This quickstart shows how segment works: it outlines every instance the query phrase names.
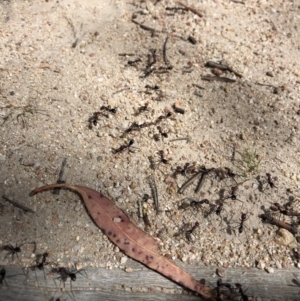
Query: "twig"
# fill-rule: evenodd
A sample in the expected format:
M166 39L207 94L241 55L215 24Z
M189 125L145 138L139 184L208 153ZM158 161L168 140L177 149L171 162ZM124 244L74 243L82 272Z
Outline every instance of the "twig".
M235 74L236 76L241 77L242 77L242 74L241 74L237 72L227 65L216 63L212 61L208 61L205 65L205 67L216 68L217 68L224 71L229 71Z
M206 169L203 165L203 168L201 168L202 174L199 180L195 190L195 193L198 193L200 190L203 184L204 180L208 174L212 171L215 171L215 168Z
M14 201L10 198L7 196L3 195L2 198L10 203L14 206L21 209L25 212L29 212L34 213L36 212L30 208L27 207Z
M197 10L193 8L186 5L180 1L177 1L178 4L184 7L187 11L191 11L192 12L200 17L203 17L203 14Z
M64 158L62 162L61 170L60 170L57 182L59 184L65 183L66 182L62 179L64 172L65 167L67 162L67 158ZM54 188L53 194L58 195L59 195L60 191L60 188L56 188L55 190Z
M163 57L165 65L170 69L174 68L173 67L170 63L169 59L167 57L167 51L166 44L167 46L168 37L166 37L163 47Z
M202 76L201 78L202 80L211 81L215 81L226 82L231 83L236 82L236 80L225 77L213 76Z
M158 194L157 187L156 185L154 176L152 175L149 182L152 194L154 201L156 212L158 215L159 211L159 205Z
M193 84L191 85L200 89L203 89L204 91L205 88L201 86L196 84Z
M277 226L281 228L283 228L287 230L293 234L297 234L298 232L297 228L292 226L292 225L286 223L277 219L272 217L271 215L267 214L260 214L259 217L263 219L266 222Z
M176 138L169 141L171 142L185 140L188 142L191 142L191 137L189 136L186 137Z
M194 182L203 172L203 170L198 171L196 174L195 174L187 181L179 188L178 193L182 194L186 188Z
M153 37L156 31L157 32L163 32L161 31L155 30L155 29L148 26L142 24L134 20L133 16L132 18L132 22L139 26L140 26L140 28L151 32L151 36Z

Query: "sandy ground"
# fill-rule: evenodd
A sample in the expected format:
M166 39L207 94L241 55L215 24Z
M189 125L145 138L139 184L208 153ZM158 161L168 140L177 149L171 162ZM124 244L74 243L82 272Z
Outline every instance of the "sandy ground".
M67 162L61 180L99 190L124 210L134 223L158 239L162 253L189 263L203 261L206 265L259 267L287 268L299 264L295 257L298 245L293 236L289 242L282 245L275 243L277 227L262 223L258 215L264 213L273 203L288 204L287 210L300 212L298 188L300 183L299 162L300 75L299 50L300 4L296 1L187 1L190 11L174 1L62 1L6 1L0 0L0 115L1 119L0 136L0 196L4 195L36 211L25 213L3 199L1 203L0 238L1 246L36 241L36 253L51 252L52 259L66 265L79 262L84 266L121 267L127 259L101 232L92 222L78 196L68 191L60 191L59 195L48 192L30 198L29 192L36 187L57 182L63 160ZM207 174L199 193L195 193L196 181L181 194L177 191L193 174L191 169L174 177L175 167L194 162L196 171L202 166L219 170ZM15 263L29 266L33 260L31 244L25 244ZM143 201L144 193L152 196L145 205L151 227L138 215L138 200ZM160 212L156 213L149 183L149 176L155 179L158 191ZM234 72L204 67L208 60L229 66ZM297 223L297 219L273 213L274 218L290 223ZM209 204L185 207L192 200L209 199ZM14 263L4 250L1 254L1 264ZM133 138L133 144L115 155L114 150L128 144ZM139 130L127 131L135 121L140 126ZM206 80L215 74L222 76L224 80ZM234 178L225 173L227 166L236 174ZM191 230L197 221L199 225L190 236L186 231ZM236 201L232 197L232 188L237 186ZM99 108L103 107L117 108L116 113ZM238 232L244 212L243 233ZM163 161L158 155L162 149L164 153ZM172 140L186 136L189 140ZM221 215L215 213L223 205ZM265 173L271 174L270 184Z

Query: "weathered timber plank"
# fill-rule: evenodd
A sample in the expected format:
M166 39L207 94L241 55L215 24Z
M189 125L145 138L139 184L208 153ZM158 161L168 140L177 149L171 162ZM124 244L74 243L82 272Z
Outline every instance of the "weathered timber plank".
M132 260L128 260L125 265L132 268L132 272L128 273L121 269L88 268L85 270L88 276L88 279L78 273L76 282L72 282L72 288L73 294L71 292L69 279L66 283L65 288L67 293L62 294L60 288L63 286L58 279L54 280L48 277L46 282L43 271L30 271L28 280L20 267L7 266L7 282L8 286L4 283L0 292L0 301L9 300L23 301L48 300L54 301L60 296L62 301L66 299L71 300L74 294L76 300L106 300L110 301L117 300L155 300L163 300L178 301L183 299L188 301L201 300L198 296L189 295L177 285L164 277L136 262ZM300 280L300 273L299 269L285 270L275 270L275 274L267 274L266 272L255 269L236 268L227 270L227 275L222 281L233 283L240 282L246 290L249 296L278 300L300 301L300 296L298 293L300 289L293 282L294 277L293 272ZM179 262L177 262L197 279L205 278L207 282L215 283L217 279L214 275L215 268L207 268L202 265L184 266ZM9 277L13 275L17 275L14 277Z

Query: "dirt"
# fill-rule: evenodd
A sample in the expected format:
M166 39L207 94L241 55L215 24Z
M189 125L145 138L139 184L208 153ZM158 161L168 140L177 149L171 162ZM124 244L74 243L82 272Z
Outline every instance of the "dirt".
M21 254L13 259L2 251L1 264L15 263L25 266L31 264L35 253L51 252L52 260L68 265L79 262L84 266L119 267L124 266L124 256L101 232L90 219L79 197L68 191L60 191L58 195L48 192L30 198L29 192L36 187L58 181L63 159L66 164L61 180L99 190L110 198L140 227L158 239L162 253L189 263L202 261L206 264L227 267L264 265L275 268L287 268L299 264L293 256L298 246L296 240L281 246L274 241L277 227L262 222L259 216L277 202L289 210L300 211L298 189L300 181L299 164L300 73L299 50L300 5L295 1L187 1L188 10L174 1L92 1L50 1L0 1L0 80L1 130L0 161L0 193L33 210L26 213L3 199L1 205L1 246L36 241L36 251L31 243L23 245ZM197 180L181 194L177 191L193 174L191 166L194 162L195 171L202 167L215 169L208 173L199 192L194 192ZM149 183L150 175L154 178L158 190L159 210L157 214ZM150 223L139 217L138 200L142 201L145 193L151 198L144 204ZM208 199L209 203L182 209L184 203L190 204L191 200ZM210 61L227 66L229 71L204 66ZM190 162L190 170L173 177L177 166L182 167ZM298 220L271 212L274 218L290 223ZM236 198L232 197L232 187L237 187ZM191 235L185 233L199 223ZM243 232L239 230L244 212ZM227 167L236 175L228 174ZM269 182L266 173L272 175ZM158 154L163 149L163 158Z

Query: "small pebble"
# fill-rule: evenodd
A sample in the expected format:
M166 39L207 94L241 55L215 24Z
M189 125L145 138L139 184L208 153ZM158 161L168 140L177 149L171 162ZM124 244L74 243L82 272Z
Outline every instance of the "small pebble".
M74 208L74 209L76 212L80 211L81 207L82 208L81 204L77 204Z
M133 181L130 185L131 186L129 186L131 190L132 188L132 190L136 188L138 186L137 182Z
M264 269L266 265L263 261L259 261L256 267L259 269L263 270Z
M286 230L286 229L280 228L282 229L278 230L276 234L277 234L274 239L274 242L280 245L287 246L288 246L291 248L296 248L297 246L297 242L293 234Z
M226 270L223 268L221 267L217 269L216 272L218 276L222 278L226 276Z
M120 261L121 264L125 264L127 262L128 258L129 257L123 256Z
M279 261L275 261L277 262L275 263L277 268L280 269L282 269L282 266L280 262Z
M182 114L186 113L185 112L185 111L181 103L181 102L178 101L173 104L173 109L174 107L175 112Z
M265 267L265 271L266 271L271 274L275 273L274 272L274 268L270 267Z
M35 164L34 160L32 159L22 159L21 164L25 166L34 166Z
M223 72L223 71L217 68L213 68L211 72L215 75L217 76L221 76Z

